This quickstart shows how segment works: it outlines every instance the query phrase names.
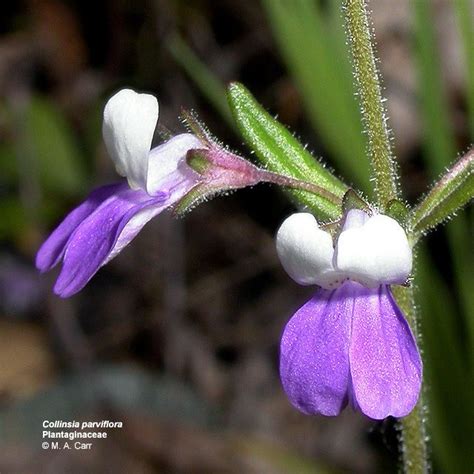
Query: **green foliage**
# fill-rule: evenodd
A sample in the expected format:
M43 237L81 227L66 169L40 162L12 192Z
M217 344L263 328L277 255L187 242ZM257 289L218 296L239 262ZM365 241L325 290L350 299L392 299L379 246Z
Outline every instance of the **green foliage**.
M432 436L434 456L442 468L440 472L453 473L469 472L470 466L474 465L472 446L472 421L474 417L474 407L472 403L472 392L469 388L472 381L472 369L461 348L461 331L457 324L455 311L456 303L455 299L438 273L435 270L423 243L418 252L418 271L417 278L419 290L417 296L419 300L421 313L421 326L423 337L424 363L424 371L430 410L430 432Z
M234 83L229 86L228 95L229 103L235 120L239 129L247 144L255 153L257 157L269 170L295 178L311 182L342 198L348 187L345 185L311 155L285 127L268 114L258 103L244 86L238 83ZM323 219L329 218L333 219L339 217L341 211L340 207L315 194L299 190L291 190L290 192L297 201L311 209L319 217Z
M31 165L33 170L37 170L43 187L53 192L59 192L66 195L72 195L85 190L86 186L86 178L83 166L83 160L74 139L73 134L63 116L55 109L51 103L40 97L33 97L26 115L26 138L29 142L31 157Z
M359 188L368 193L371 189L369 182L369 164L366 152L366 141L363 134L359 110L355 99L350 66L342 27L340 1L329 2L330 8L325 12L321 1L296 0L289 2L285 0L261 0L274 33L275 39L299 89L311 120L322 141L331 153L338 168L355 181Z
M226 99L225 89L222 83L207 67L197 56L189 46L185 43L181 37L176 35L169 39L168 48L170 52L175 60L193 80L198 86L202 93L222 117L230 126L234 125Z
M474 303L474 286L472 242L466 216L459 216L456 221L448 224L446 231L449 247L444 250L452 259L455 288L453 297L446 283L428 263L421 262L418 280L421 288L422 326L427 337L425 341L426 361L428 368L426 380L430 405L431 433L434 449L434 456L445 472L467 472L473 467L466 461L465 443L448 441L447 436L455 435L459 439L469 438L472 429L461 422L466 416L466 405L460 402L464 396L462 382L458 378L463 371L462 361L468 359L457 331L458 324L468 329L467 335L470 348L474 342L474 321L471 314ZM445 169L456 155L456 149L448 104L442 80L441 69L435 38L432 3L424 0L411 3L413 11L416 45L414 52L417 63L419 91L424 138L424 158L429 175L433 179ZM455 206L463 204L470 187L472 192L472 180L469 176L469 165L460 174L446 175L432 190L414 212L414 221L419 231L434 225L455 211ZM444 344L448 335L452 334L452 346L447 350ZM444 301L433 311L434 302ZM447 303L449 294L453 303ZM460 392L455 391L456 381ZM472 365L469 378L472 380ZM456 299L461 304L455 305Z
M412 227L416 237L433 228L447 219L471 200L474 196L474 150L472 150L462 158L433 186L431 190L422 201L412 212Z
M433 19L430 2L423 0L412 3L415 25L415 32L416 46L414 50L416 60L418 65L419 93L423 123L425 154L431 172L436 169L440 172L456 155L456 149L454 145L452 126L449 119L450 115L440 73L439 55L433 54L436 47Z
M14 147L9 143L0 143L0 172L1 180L4 185L11 185L17 182L18 178L17 162Z
M474 351L465 349L474 347L474 280L472 254L472 234L466 216L460 216L446 226L449 247L445 249L446 258L452 257L455 288L449 288L447 280L435 269L423 250L420 254L416 278L422 317L420 326L424 335L425 381L430 408L429 436L433 441L433 456L444 472L468 472L472 467L469 442L472 429L469 425L471 404L465 385L472 379ZM369 166L359 113L353 95L354 90L341 27L341 0L326 2L318 0L261 0L282 55L298 87L309 115L319 136L331 154L335 164L364 191L369 192ZM456 156L456 147L451 126L450 113L442 82L431 8L434 4L428 0L411 1L415 31L414 54L419 82L420 109L424 136L424 160L431 180L441 175ZM410 213L402 201L395 199L389 201L385 211L403 223L407 221L414 230L413 241L423 233L455 213L472 195L472 172L465 166L457 164L442 178ZM282 171L282 165L292 176L305 179L298 170L291 169L292 155L284 153L287 145L302 163L301 147L288 131L261 110L253 116L243 109L238 115L234 105L233 113L246 142L256 153L258 158L271 169ZM474 63L472 5L468 0L457 0L450 4L456 13L466 66L468 103L471 137L474 141ZM304 192L292 196L311 207ZM411 289L396 288L397 297ZM283 148L276 137L280 132L283 137ZM260 106L255 102L250 108L257 112ZM248 94L241 86L236 91ZM269 132L269 137L258 140Z
M4 188L0 208L0 214L3 218L0 224L0 238L17 241L34 232L36 224L54 222L63 211L62 204L65 197L72 197L85 192L87 185L87 177L85 172L83 156L80 152L72 130L62 114L45 98L33 96L25 108L14 110L4 105L3 114L6 127L9 131L8 138L0 147L0 182Z
M20 235L28 226L28 217L25 209L20 200L15 197L10 197L0 200L0 214L2 217L0 220L0 239L13 239Z
M470 137L474 141L474 46L474 24L473 20L474 16L474 3L470 0L456 0L452 2L457 18L460 36L462 43L462 51L464 59L467 84L467 98L470 123Z

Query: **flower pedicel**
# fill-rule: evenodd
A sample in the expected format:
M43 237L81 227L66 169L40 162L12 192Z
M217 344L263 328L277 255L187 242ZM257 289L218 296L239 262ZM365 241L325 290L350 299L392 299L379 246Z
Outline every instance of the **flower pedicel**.
M158 119L158 103L156 98L149 94L141 94L129 89L123 89L114 95L105 106L103 124L103 136L107 150L115 165L117 172L128 180L101 187L93 191L86 200L69 214L42 245L36 256L36 266L42 272L48 271L62 261L62 269L54 287L55 293L62 297L68 297L80 291L102 266L106 264L131 242L149 220L162 212L186 201L188 207L216 192L253 185L263 180L274 179L273 175L230 152L208 137L187 133L178 134L155 148L151 149L152 139Z

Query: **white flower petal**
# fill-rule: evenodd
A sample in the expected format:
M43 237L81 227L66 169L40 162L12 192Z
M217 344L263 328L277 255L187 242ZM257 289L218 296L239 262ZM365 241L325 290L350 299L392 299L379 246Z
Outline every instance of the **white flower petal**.
M162 184L170 174L178 171L184 173L188 178L195 174L191 168L186 166L179 166L184 163L187 152L191 149L196 149L203 148L203 144L195 135L188 133L185 133L175 136L152 150L149 155L149 160L147 180L147 192L152 195L159 191L163 191Z
M104 110L103 123L103 136L108 152L115 164L118 173L127 177L129 184L132 189L140 188L146 190L148 170L148 159L154 132L158 119L159 108L157 100L154 96L147 94L139 94L129 89L123 89L114 95L107 103Z
M331 234L320 229L314 216L308 213L295 213L284 221L277 233L276 240L277 253L284 268L291 278L301 285L311 285L316 284L326 288L331 288L338 285L339 275L335 271L332 263L334 251Z
M339 237L336 247L335 256L335 265L338 270L345 273L348 277L369 287L375 287L383 283L387 284L404 283L412 269L412 252L405 232L398 222L387 216L379 214L369 218L361 227L360 222L353 226L345 226Z
M343 231L352 228L358 228L363 226L369 218L369 215L365 212L359 209L353 209L348 211L346 215L344 220Z

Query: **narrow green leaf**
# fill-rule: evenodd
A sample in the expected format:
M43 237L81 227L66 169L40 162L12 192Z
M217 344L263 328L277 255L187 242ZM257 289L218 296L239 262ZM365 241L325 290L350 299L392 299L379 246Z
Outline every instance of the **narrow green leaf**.
M30 142L32 154L36 159L36 164L43 186L49 190L70 195L81 192L85 189L86 179L82 159L71 130L61 114L46 100L39 97L33 97L26 118L27 138Z
M329 15L320 1L297 0L290 2L283 0L261 0L274 33L277 44L302 96L304 104L315 129L324 144L332 154L335 163L365 191L370 192L369 169L366 151L366 140L363 134L359 111L355 97L349 61L340 19L340 0L330 2ZM338 26L334 25L337 10Z
M310 154L286 128L267 113L256 101L247 89L239 83L232 83L228 90L228 99L234 118L243 137L247 144L255 153L258 158L269 170L295 178L311 182L329 191L342 199L348 187L336 177ZM329 218L333 219L338 218L341 212L340 207L315 194L299 190L290 190L289 193L301 204L308 207L319 217L324 219Z
M427 0L421 0L410 3L414 11L415 47L415 55L418 67L418 79L422 122L424 134L424 151L423 155L430 175L433 179L440 175L456 155L456 147L452 122L444 85L435 29L433 3ZM464 315L468 319L467 323L473 325L469 316L474 306L474 293L472 289L474 282L474 274L472 270L474 263L473 255L470 251L470 224L465 216L461 215L454 221L449 223L446 228L449 244L449 251L453 260L456 285L459 292L459 298L464 308ZM462 198L472 185L472 178L467 179L449 201L453 206L438 215L441 221L445 214L453 212ZM474 343L474 334L472 334L472 343Z
M453 473L469 472L474 462L471 446L472 420L474 416L472 400L472 392L468 387L473 378L473 366L467 363L467 358L462 346L459 323L456 311L456 303L448 288L435 270L425 249L422 245L418 252L416 277L418 282L421 313L421 326L423 337L423 347L425 366L424 375L429 403L430 427L434 456L440 464L440 472Z
M194 52L180 36L174 35L168 42L168 48L174 59L194 81L202 93L222 117L232 128L234 125L231 114L226 99L226 90L221 80L215 76L212 72L198 57Z
M437 284L440 275L434 268L426 268L424 272L426 276L421 278L423 321L426 358L428 368L432 365L429 396L432 408L431 434L433 439L434 454L445 472L463 472L469 464L462 461L467 455L463 442L471 437L472 427L466 426L463 420L470 419L463 407L471 406L463 401L465 387L457 381L462 380L459 375L467 358L458 332L447 340L448 333L458 324L468 330L465 334L467 347L474 347L474 319L471 314L474 303L474 293L472 289L474 284L472 244L472 232L465 217L461 215L445 227L449 245L443 251L451 256L455 288L451 304L447 298L448 291ZM450 111L442 79L442 67L438 50L432 1L424 0L411 2L414 14L415 47L414 51L417 62L419 100L424 136L424 157L429 175L434 179L445 169L456 154L456 149ZM418 207L413 211L412 220L422 230L441 221L447 216L452 214L472 185L469 173L463 172L468 176L464 179L455 175L451 184L445 188L441 187L440 192L445 191L447 196L436 196L437 184ZM454 309L456 303L461 310L457 319ZM435 206L440 201L447 201L441 206ZM420 258L420 268L423 273L423 262ZM430 216L423 223L422 216ZM470 351L472 365L474 351ZM472 43L467 47L472 50Z
M2 185L15 183L18 179L18 173L14 147L9 143L0 143L0 179Z
M28 235L38 232L35 228L35 219L46 224L52 224L58 219L58 215L65 212L64 208L61 201L57 199L44 199L40 206L34 210L36 216L31 216L32 212L21 201L17 195L3 197L0 201L0 216L3 216L0 220L0 239L21 241L21 239L28 239Z
M439 54L436 47L436 41L433 18L432 3L426 0L412 2L414 17L415 37L416 42L414 51L418 69L418 79L421 110L423 126L425 153L424 157L434 176L438 175L456 155L452 127L449 120L449 110L447 106L446 94L442 83L441 68L439 61Z
M471 0L456 0L452 2L456 15L462 42L462 52L464 53L467 88L467 95L468 109L470 128L470 136L471 140L474 140L474 46L474 26L473 22L474 14L474 5Z
M418 206L413 209L411 217L412 228L418 236L433 228L437 225L450 217L474 197L474 148L458 161L433 187Z
M25 208L17 197L4 197L0 202L0 214L2 217L0 220L0 239L12 239L22 234L26 233L29 223L28 217Z

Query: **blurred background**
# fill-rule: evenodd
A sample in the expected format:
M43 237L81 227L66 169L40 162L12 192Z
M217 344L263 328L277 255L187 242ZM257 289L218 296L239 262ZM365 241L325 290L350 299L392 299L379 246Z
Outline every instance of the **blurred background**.
M122 86L156 94L160 102L160 124L172 132L184 131L178 117L182 107L196 110L214 134L244 156L250 156L230 118L225 99L225 84L232 79L243 82L263 105L350 183L371 194L365 146L344 38L339 0L184 1L176 0L95 1L25 0L4 2L0 19L0 443L1 473L61 472L206 473L358 473L397 472L398 450L394 419L376 423L348 410L338 418L306 417L291 408L280 386L278 375L278 340L287 319L315 290L295 285L279 267L272 236L280 223L295 208L285 195L268 185L246 190L204 204L181 220L165 214L151 221L127 249L98 273L81 293L64 301L51 294L56 272L40 277L33 265L35 252L51 230L94 187L117 179L101 139L101 113L106 100ZM387 104L406 201L414 204L427 187L474 140L474 78L473 3L469 0L372 1L371 5ZM473 379L474 301L472 235L472 208L430 236L418 255L417 294L421 322L434 472L457 473L472 472L472 393L468 389ZM124 421L123 429L108 430L108 439L95 441L91 451L42 451L41 444L42 421L73 420Z

